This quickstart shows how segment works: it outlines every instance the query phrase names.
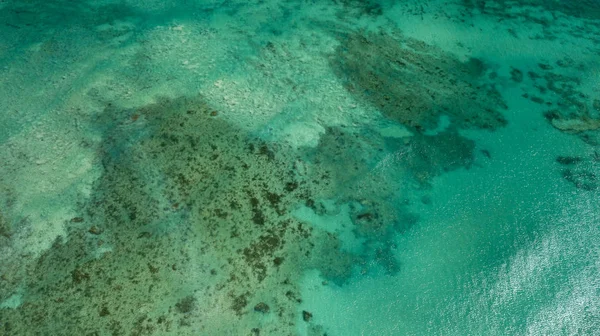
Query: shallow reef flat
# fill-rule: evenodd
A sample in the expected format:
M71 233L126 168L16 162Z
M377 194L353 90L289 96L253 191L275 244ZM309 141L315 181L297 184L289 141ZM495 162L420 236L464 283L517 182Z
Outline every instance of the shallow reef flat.
M0 2L0 197L0 335L467 335L593 335L600 327L599 285L600 197L600 1L481 1L459 0L416 1L358 0L314 1L79 1L7 1Z

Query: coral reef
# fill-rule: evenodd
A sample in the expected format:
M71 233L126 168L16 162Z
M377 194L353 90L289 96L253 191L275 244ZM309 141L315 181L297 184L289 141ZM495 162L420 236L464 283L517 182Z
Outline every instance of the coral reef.
M572 184L577 188L586 191L592 191L597 190L600 186L600 176L597 171L600 171L600 156L598 152L594 152L594 155L590 157L579 157L559 156L555 161L561 165L561 174L564 179Z
M110 103L96 121L98 129L104 129L104 139L99 153L104 172L96 183L92 198L81 208L81 214L68 221L70 233L67 239L59 239L39 260L28 283L25 303L17 309L6 312L3 324L13 333L23 333L23 327L14 319L34 319L41 331L57 335L100 333L169 334L185 335L204 330L224 334L242 334L257 327L250 313L261 300L268 300L271 312L277 315L276 322L262 327L260 332L282 334L290 333L298 317L296 306L302 302L297 281L305 269L318 268L326 279L342 284L351 274L353 266L369 258L344 251L337 235L311 227L290 215L300 198L308 201L325 195L332 178L323 175L326 165L299 174L293 163L301 159L300 153L249 137L230 124L201 97L162 98L155 104L127 110ZM388 264L395 260L380 249L378 256L371 256ZM67 324L59 317L85 311ZM175 282L179 293L171 293L171 285ZM220 318L203 318L215 314L217 309ZM364 235L379 228L364 229ZM380 237L372 244L386 242Z
M360 100L371 104L382 112L385 116L419 132L431 129L435 129L442 115L449 116L452 126L459 128L482 128L492 130L505 125L506 121L499 110L507 108L496 89L481 79L486 70L485 64L481 60L473 59L463 63L451 55L423 42L403 36L399 33L392 34L382 33L355 33L340 35L340 44L331 58L331 64L336 74L344 83L348 90Z
M88 334L94 332L120 334L130 330L137 334L195 334L199 330L235 334L250 331L249 304L258 296L269 296L282 325L294 325L296 301L287 299L285 292L297 292L294 281L282 286L288 277L299 277L297 266L310 264L313 252L336 239L319 239L319 234L286 215L292 196L307 192L307 186L295 179L289 159L284 160L280 151L264 143L254 143L224 121L200 98L181 98L173 100L164 99L153 105L138 108L133 111L111 105L97 122L99 128L106 130L101 157L105 172L95 187L94 196L81 211L81 220L71 221L72 231L67 240L58 242L38 261L34 277L27 287L34 297L26 297L23 306L6 313L2 323L13 328L11 333L24 334L13 318L36 320L39 330L56 335ZM172 302L169 283L178 283L177 288L188 291L181 300ZM219 307L233 307L220 312L218 320L201 318ZM73 315L73 311L87 312L66 323L56 323L66 314ZM337 249L327 248L334 260ZM131 306L140 311L130 314ZM85 295L87 300L78 300L79 295ZM272 292L277 287L282 293Z
M547 11L560 13L571 16L588 19L600 19L600 3L595 0L569 1L565 0L550 1L538 0L526 0L524 1L519 1L518 6L526 8L531 8L540 7ZM510 9L515 6L515 2L510 0L494 0L490 1L472 0L461 0L465 6L476 8L485 13L494 13L501 12L508 13Z

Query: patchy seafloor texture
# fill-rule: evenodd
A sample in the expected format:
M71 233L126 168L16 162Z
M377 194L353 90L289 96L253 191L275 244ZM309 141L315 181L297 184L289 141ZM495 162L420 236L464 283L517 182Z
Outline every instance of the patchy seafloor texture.
M0 335L343 335L594 335L600 328L600 18L600 1L478 1L456 0L416 1L358 0L318 1L79 1L0 1Z

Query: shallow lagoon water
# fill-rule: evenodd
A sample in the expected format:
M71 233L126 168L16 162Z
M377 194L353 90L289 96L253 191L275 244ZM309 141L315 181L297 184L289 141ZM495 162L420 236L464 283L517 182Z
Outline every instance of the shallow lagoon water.
M600 4L596 1L311 1L156 1L24 2L8 0L0 3L0 288L0 335L595 335L600 328L600 204Z

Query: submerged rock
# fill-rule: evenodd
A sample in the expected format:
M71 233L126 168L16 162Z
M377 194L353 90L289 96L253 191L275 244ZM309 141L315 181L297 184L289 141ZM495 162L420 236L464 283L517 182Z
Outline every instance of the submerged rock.
M553 115L548 118L553 126L561 131L578 133L592 130L596 130L600 129L600 119L591 119L584 117L578 117L569 119L558 116Z
M91 228L87 231L90 233L94 235L100 235L103 231L102 229L97 226L93 225L95 226L89 227Z
M305 322L309 322L312 318L313 317L312 313L311 313L307 311L303 310L302 315L303 319Z
M268 313L270 309L270 308L266 303L262 302L260 302L254 307L254 311L262 313Z
M556 160L559 164L564 165L571 165L579 163L583 161L584 160L580 157L563 156L559 156Z

